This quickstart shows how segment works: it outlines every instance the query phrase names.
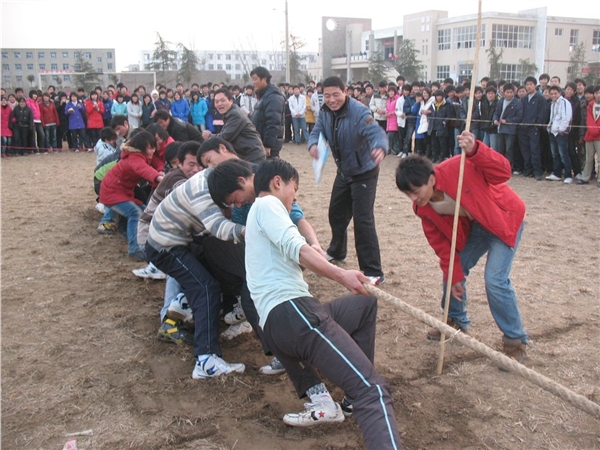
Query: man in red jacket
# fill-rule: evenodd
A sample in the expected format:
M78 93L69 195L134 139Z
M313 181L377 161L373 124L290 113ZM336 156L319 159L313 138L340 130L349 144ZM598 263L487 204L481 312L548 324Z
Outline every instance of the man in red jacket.
M528 336L522 324L516 296L509 277L524 225L525 206L522 200L505 182L511 178L511 168L508 160L479 141L475 141L473 134L465 131L458 138L460 146L465 149L466 155L458 233L448 320L448 324L466 333L470 321L467 315L466 276L484 254L488 253L484 276L487 298L492 315L503 334L504 353L520 362L524 359ZM413 202L414 211L421 219L425 236L440 259L440 263L444 276L444 291L448 274L454 213L456 204L460 156L456 156L441 163L434 168L429 160L417 155L411 155L400 162L396 174L396 184ZM428 333L428 339L439 340L440 334L436 329ZM444 308L445 294L441 302Z
M598 165L597 174L599 174L597 185L600 189L600 86L594 87L594 101L590 101L587 108L586 121L586 133L584 138L586 149L586 161L581 180L577 181L579 185L588 184L591 178L594 166L594 157L598 154Z

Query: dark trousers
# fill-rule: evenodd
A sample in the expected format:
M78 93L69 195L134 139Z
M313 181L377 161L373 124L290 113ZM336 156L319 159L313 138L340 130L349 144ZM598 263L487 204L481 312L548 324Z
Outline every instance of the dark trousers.
M286 115L285 118L284 139L287 143L288 142L292 141L292 128L293 130L292 123L292 119L291 115Z
M194 341L194 355L211 354L221 355L221 349L219 341L219 318L221 293L219 284L204 265L200 262L188 247L180 246L174 247L168 250L158 251L149 244L145 245L147 260L168 275L176 279L186 297L192 309L195 324Z
M41 122L34 122L34 128L31 132L30 139L30 146L33 150L37 147L38 151L44 151L46 143L46 137L43 126Z
M332 238L327 253L337 259L345 259L347 252L347 229L351 219L353 218L355 239L355 246L360 269L366 276L382 276L381 262L379 244L375 226L374 207L379 169L373 169L373 175L358 181L350 181L338 172L333 185L329 208L329 221L332 232Z
M541 176L543 172L541 163L540 140L539 131L538 127L520 127L518 133L518 139L519 145L524 162L523 174L527 176L532 174L537 176Z
M89 142L89 147L92 148L94 147L100 138L100 129L96 128L88 128L87 131Z
M19 152L22 155L29 152L29 143L30 127L23 127L16 125L13 129L13 143L14 147L18 147ZM18 148L14 148L15 152L16 154L17 149Z
M511 166L511 170L513 170L515 162L514 155L514 151L516 139L516 135L510 134L498 133L497 140L498 152L507 158Z
M579 134L570 134L568 137L568 147L569 157L571 161L572 170L574 175L582 173L582 167L581 160L577 151L579 143Z
M373 366L377 310L377 298L355 295L346 295L323 305L316 298L302 297L284 302L270 311L265 326L265 339L286 370L299 397L304 397L307 390L321 382L316 370L341 388L353 405L353 415L362 431L365 448L378 450L399 449L401 445L389 387Z
M448 155L448 135L438 135L438 131L433 130L431 134L431 159L434 163L443 161Z
M70 130L71 140L72 145L74 149L79 148L83 148L88 147L88 141L85 127L80 129Z

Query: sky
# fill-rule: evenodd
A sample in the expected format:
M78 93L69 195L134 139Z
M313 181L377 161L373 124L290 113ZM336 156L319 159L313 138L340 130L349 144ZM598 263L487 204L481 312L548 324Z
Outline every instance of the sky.
M109 0L49 1L26 0L10 1L2 0L2 48L115 48L117 70L122 71L128 64L138 64L141 50L153 50L158 31L165 40L197 50L251 50L265 51L282 50L285 33L285 0L225 0L209 2L205 0L187 1L176 0L116 1ZM429 0L423 5L418 2L405 2L382 0L375 2L348 0L288 0L289 32L299 37L307 44L303 51L317 51L321 30L321 17L328 16L371 18L373 30L402 25L402 16L430 9L448 11L450 17L477 14L478 2L474 0L463 1ZM594 1L575 0L571 2L563 0L505 0L498 2L483 0L482 11L513 13L523 10L547 6L549 15L572 17L600 17L600 6ZM57 22L62 18L64 22L61 27Z

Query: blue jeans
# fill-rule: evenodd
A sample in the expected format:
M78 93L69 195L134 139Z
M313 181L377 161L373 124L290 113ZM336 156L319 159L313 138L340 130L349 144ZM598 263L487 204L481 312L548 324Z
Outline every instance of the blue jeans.
M507 158L510 163L511 167L511 172L514 168L514 150L516 139L516 135L500 133L497 136L497 144L498 146L496 150L501 154Z
M405 136L403 144L402 152L408 154L412 153L412 137L415 129L416 123L416 122L409 121L407 120L405 128Z
M553 174L560 178L562 169L564 167L565 178L569 178L572 176L571 165L568 149L568 134L561 134L555 135L549 132L550 142L550 148L553 159Z
M296 118L298 117L292 117L292 122L294 135L294 139L296 144L300 144L302 140L307 141L307 127L305 117ZM300 130L302 130L302 135L300 134Z
M126 218L127 218L127 229L128 253L132 255L143 251L137 242L137 227L139 219L143 211L143 209L133 201L127 201L108 206L112 211Z
M171 276L167 275L164 298L164 303L160 313L161 323L163 322L166 315L167 310L170 305L172 300L181 292L181 287L177 281Z
M8 149L10 154L12 154L12 148L10 148L12 143L12 137L2 136L1 139L1 153L5 155Z
M484 275L486 293L491 313L499 328L509 338L518 339L527 344L528 336L523 327L516 296L509 277L513 262L522 234L524 223L521 225L514 248L509 247L500 238L485 230L478 222L474 222L464 249L459 253L465 278L482 256L487 252L487 260ZM451 295L449 316L466 331L470 322L467 313L467 297L466 290L461 302ZM444 308L446 286L444 282L442 302L442 308Z
M46 135L46 148L50 149L51 148L56 149L57 147L57 126L55 125L48 125L45 127Z
M492 133L484 132L483 143L489 147L495 150L497 150L498 147L497 142L497 136L499 136L495 133Z

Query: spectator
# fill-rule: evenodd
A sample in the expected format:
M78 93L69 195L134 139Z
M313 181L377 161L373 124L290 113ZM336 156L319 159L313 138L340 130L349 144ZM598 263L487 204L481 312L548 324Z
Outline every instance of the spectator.
M51 99L50 94L47 92L42 95L42 101L39 105L40 109L41 121L44 128L46 139L45 147L49 153L50 152L57 148L57 127L60 122L57 110Z
M87 131L90 144L88 151L93 151L93 149L100 138L100 131L104 126L104 121L103 117L104 109L104 104L102 100L100 100L96 91L92 91L85 103L87 118Z

